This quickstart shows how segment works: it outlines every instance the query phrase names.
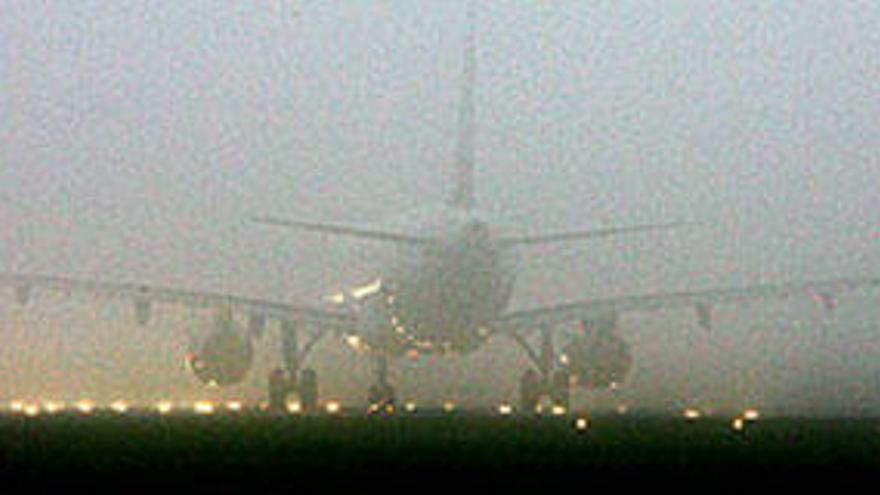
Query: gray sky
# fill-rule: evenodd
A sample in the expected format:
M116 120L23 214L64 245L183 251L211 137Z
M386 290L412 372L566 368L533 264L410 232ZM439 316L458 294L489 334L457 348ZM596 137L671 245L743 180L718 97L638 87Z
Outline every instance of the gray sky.
M325 289L364 275L358 244L264 228L243 221L251 213L340 221L376 221L441 199L443 170L453 155L465 3L397 0L267 2L262 5L227 2L37 2L9 0L0 21L0 269L152 283L294 301L315 301ZM504 227L526 232L686 219L706 220L707 227L529 252L515 304L528 307L558 300L763 282L880 273L880 235L876 202L880 173L880 33L880 6L873 2L506 1L481 2L478 32L478 205ZM684 352L673 329L694 326L686 311L658 316L637 315L626 330L641 358L633 384L656 384L650 366L672 366ZM13 328L42 324L46 340L20 339L48 349L69 356L80 340L57 344L59 329L106 327L107 336L137 334L118 309L119 322L98 324L57 301L17 315ZM721 327L737 338L726 344L740 350L755 327L811 327L810 306L738 309ZM844 305L855 327L876 320L877 312L865 297L862 305ZM481 375L449 370L444 368L453 389ZM100 370L101 350L83 356L80 369ZM713 341L702 355L707 365L726 353ZM261 394L262 375L246 384L246 393ZM850 375L880 377L878 369L862 366ZM832 361L853 350L829 343ZM328 348L323 362L350 358ZM486 367L485 352L464 364ZM85 302L89 314L115 315ZM53 371L61 382L68 369L58 364ZM867 364L879 356L869 353L854 362ZM129 356L140 348L123 347L116 355ZM98 384L108 373L90 370Z

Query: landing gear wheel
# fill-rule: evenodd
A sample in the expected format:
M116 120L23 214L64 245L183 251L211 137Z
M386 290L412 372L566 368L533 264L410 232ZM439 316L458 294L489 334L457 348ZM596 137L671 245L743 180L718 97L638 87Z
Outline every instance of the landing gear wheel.
M523 374L520 380L520 408L523 414L530 414L535 412L540 399L541 379L538 373L531 369Z
M368 393L369 412L374 413L392 413L395 405L395 395L394 388L389 384L377 384L370 386Z
M283 369L276 369L269 373L268 382L268 396L269 400L268 411L274 413L279 413L285 411L287 397L289 390L289 382L287 374Z
M299 395L301 407L304 412L312 412L317 409L318 399L318 391L317 376L315 371L311 369L305 369L300 373L299 386Z
M561 370L553 373L550 383L550 396L554 406L560 406L567 411L569 410L570 402L570 374L566 371Z

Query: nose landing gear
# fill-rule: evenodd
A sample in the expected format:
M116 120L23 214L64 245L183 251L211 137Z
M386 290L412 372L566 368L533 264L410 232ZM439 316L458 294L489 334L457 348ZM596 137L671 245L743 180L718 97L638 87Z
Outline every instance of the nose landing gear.
M549 400L551 409L555 410L568 411L570 406L570 375L565 369L556 369L556 363L553 350L552 337L548 328L542 328L540 353L536 353L521 335L514 335L514 340L524 349L539 370L529 369L522 376L519 383L520 407L524 413L539 412L543 399Z

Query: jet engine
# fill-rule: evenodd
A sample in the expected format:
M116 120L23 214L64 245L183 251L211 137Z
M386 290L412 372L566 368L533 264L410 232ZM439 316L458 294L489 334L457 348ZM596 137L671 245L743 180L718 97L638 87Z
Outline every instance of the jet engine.
M575 384L588 389L601 389L615 386L623 381L631 368L633 361L629 346L616 332L616 317L581 322L582 329L563 350L560 359L562 365L567 369Z
M249 335L237 326L231 315L217 316L213 330L196 346L197 350L188 352L186 356L186 360L188 367L200 381L208 385L217 386L231 385L239 382L245 377L253 362L253 349L251 340Z

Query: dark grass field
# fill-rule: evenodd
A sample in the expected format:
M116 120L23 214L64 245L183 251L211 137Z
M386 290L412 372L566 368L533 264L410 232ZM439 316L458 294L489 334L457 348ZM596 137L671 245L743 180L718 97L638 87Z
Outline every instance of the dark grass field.
M307 487L312 491L343 487L357 492L418 491L442 488L458 493L485 487L588 490L639 486L700 492L784 490L793 486L829 486L837 490L861 491L880 478L880 420L806 420L767 419L748 425L744 432L733 431L728 418L707 418L689 422L676 418L608 416L592 418L589 430L577 432L571 419L454 415L379 417L275 417L264 415L177 416L113 415L108 413L86 416L67 414L29 418L18 416L0 416L0 459L3 486L22 489L82 486L129 492L162 487L209 492L290 492Z

